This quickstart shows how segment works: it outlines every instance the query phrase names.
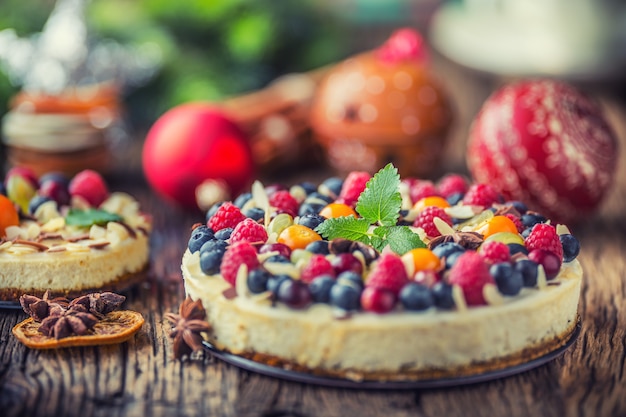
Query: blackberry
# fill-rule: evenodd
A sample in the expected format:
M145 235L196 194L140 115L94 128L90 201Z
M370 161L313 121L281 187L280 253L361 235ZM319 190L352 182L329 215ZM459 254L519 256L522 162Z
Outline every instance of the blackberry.
M194 229L188 242L188 247L191 253L195 253L208 241L214 239L214 235L212 230L206 226L202 225Z
M435 307L443 309L450 309L454 308L455 304L454 299L452 293L452 286L449 284L441 281L434 284L431 290Z
M332 288L336 283L335 279L329 275L324 275L315 277L309 285L309 290L311 294L313 301L317 303L329 303L330 299L330 292Z
M524 287L535 287L537 284L538 268L538 264L528 259L521 259L514 264L514 269L520 273L522 277Z
M500 293L509 296L514 296L518 294L523 286L524 282L522 274L518 271L509 263L498 263L491 266L489 272L493 277Z
M249 272L247 279L247 284L250 291L255 294L261 293L266 291L271 274L265 270L261 268L257 268Z
M559 236L563 249L563 262L570 262L574 260L578 255L580 251L580 244L578 240L574 236L570 234L563 234Z
M217 232L215 232L215 239L221 240L225 241L229 239L234 229L229 227L220 230Z
M319 226L319 225L325 221L325 219L321 216L317 214L305 214L298 219L297 224L305 226L313 230Z
M319 240L320 241L315 241L308 244L304 249L315 254L318 254L327 255L330 253L329 248L329 241Z
M412 311L422 311L434 305L434 298L430 289L424 285L412 282L405 285L399 293L399 299L405 309Z

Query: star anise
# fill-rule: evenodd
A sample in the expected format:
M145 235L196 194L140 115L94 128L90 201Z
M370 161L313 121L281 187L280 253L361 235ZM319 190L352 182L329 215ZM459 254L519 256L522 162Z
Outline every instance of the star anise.
M105 292L101 293L91 293L77 298L71 301L68 308L72 308L79 305L85 308L86 311L101 319L108 313L118 309L126 299L125 296L109 292Z
M169 337L173 338L173 349L174 357L179 359L194 352L202 349L202 343L203 339L201 333L210 331L210 325L206 320L206 313L201 300L194 301L188 296L180 306L178 314L170 313L165 314L166 319L174 325Z
M471 250L475 250L481 245L483 241L483 237L480 233L474 232L456 232L451 234L443 235L437 237L433 239L429 242L428 246L431 250L437 246L443 243L449 242L453 242L458 244L466 249Z
M25 294L20 297L20 303L24 311L36 321L40 322L48 317L51 306L55 304L65 308L69 302L66 298L58 297L51 298L49 291L46 291L42 298L31 295Z
M40 324L39 331L49 337L53 337L57 340L74 334L79 335L85 335L98 322L98 318L89 312L81 305L77 305L67 309L57 304L53 304L49 311L49 315Z

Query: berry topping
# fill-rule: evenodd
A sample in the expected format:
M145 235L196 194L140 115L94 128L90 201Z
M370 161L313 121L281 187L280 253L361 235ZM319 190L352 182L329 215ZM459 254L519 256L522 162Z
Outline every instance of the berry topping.
M482 234L485 239L492 235L505 232L510 233L517 234L518 230L516 224L512 220L505 216L501 215L496 215L487 220L484 225L483 225L476 230L478 233Z
M363 271L363 265L357 257L350 253L339 253L330 261L337 275L341 274L348 271L356 273L360 276Z
M404 286L400 292L399 297L400 301L405 309L412 311L422 311L434 305L435 301L431 290L426 286L415 282L411 282Z
M562 262L560 258L551 251L546 250L542 249L534 249L529 252L528 257L530 260L535 262L543 266L547 280L554 279L558 274L560 270Z
M501 294L509 296L514 296L519 293L524 284L524 281L521 273L508 263L495 263L490 267L489 272L493 276L499 291Z
M312 282L314 278L322 275L335 276L335 271L329 260L323 255L315 254L310 259L307 265L305 265L301 272L301 280L306 283Z
M520 218L510 213L508 213L504 215L506 217L513 222L513 223L516 227L518 233L521 233L524 229L525 228Z
M521 274L523 281L524 287L534 287L537 285L538 269L538 264L535 262L528 259L521 259L514 264L514 268Z
M278 254L283 256L289 258L291 254L291 249L287 246L283 244L279 243L270 243L262 245L258 250L258 254L262 254L270 252L278 252Z
M333 200L337 198L341 192L343 185L344 181L340 178L336 177L330 177L323 181L319 188L318 188L321 193L331 196Z
M19 226L19 216L14 204L9 198L3 195L0 195L0 237L5 236L6 232L6 228L10 226Z
M327 255L330 253L329 246L329 242L324 240L319 240L321 241L316 241L312 242L305 247L305 250L314 253L318 254Z
M351 216L357 218L357 214L354 209L350 206L346 204L340 203L330 203L324 207L319 211L319 215L324 218L334 218Z
M484 260L478 253L472 251L468 251L460 255L456 262L449 271L448 280L450 284L459 285L463 292L466 302L470 306L482 305L486 304L483 294L483 287L487 284L495 284L494 279L490 274L487 265Z
M437 189L433 182L428 180L415 180L410 182L409 194L412 202L415 203L424 198L434 196L439 196Z
M200 256L200 268L204 274L209 275L219 274L222 260L225 250L216 250L202 251L201 249Z
M352 284L349 280L345 280L341 281L339 279L336 284L331 287L330 294L330 305L346 311L354 311L360 309L360 299L362 290L363 289L356 284Z
M371 175L366 172L354 171L349 173L343 183L337 202L345 204L352 207L355 207L360 194L365 190L367 182L371 179Z
M237 273L241 265L245 264L250 272L260 266L255 248L249 243L245 242L241 242L230 246L223 256L220 271L223 278L225 280L234 286L236 281Z
M486 241L480 246L479 250L479 254L484 258L487 263L492 264L496 264L504 262L509 262L511 257L509 248L507 244L501 242L495 241Z
M235 226L230 237L230 243L233 244L240 242L263 243L267 241L268 237L267 232L263 226L252 219L246 218Z
M226 227L228 228L225 228L215 232L215 239L225 241L229 240L232 233L234 229L230 227Z
M192 254L197 251L208 241L214 238L213 231L206 226L202 225L202 226L197 227L193 230L190 238L188 244L188 248Z
M390 253L383 253L374 265L374 266L366 281L366 286L370 287L388 289L397 295L403 287L407 284L409 279L402 259L397 255Z
M580 251L580 246L579 242L573 235L569 234L560 234L559 238L561 242L563 250L563 262L570 262L574 260L578 255Z
M452 286L449 284L442 281L435 283L431 289L434 303L435 306L442 309L450 309L454 308L455 304L452 292Z
M261 293L266 291L268 282L271 276L269 272L268 272L262 268L258 268L253 270L248 274L247 281L248 287L251 293L256 294Z
M277 241L288 246L291 250L298 249L304 249L309 244L314 241L321 240L321 236L311 229L305 226L295 224L285 228L279 235Z
M373 287L366 287L361 294L360 303L363 310L380 314L388 312L392 310L396 302L396 295L391 290L383 288Z
M325 219L317 213L312 213L303 215L298 219L297 224L307 227L314 231Z
M529 235L525 240L525 244L529 252L530 252L536 249L541 249L553 252L558 258L560 263L563 258L563 248L559 237L556 231L556 228L551 225L542 223L533 226Z
M330 303L330 296L331 288L335 285L336 281L333 277L326 275L322 275L324 276L319 276L313 279L309 285L309 290L311 294L313 301L317 303Z
M35 214L37 209L43 204L49 201L54 201L48 197L40 195L35 195L30 201L28 207L28 213L32 215L34 215Z
M450 174L443 177L437 184L437 189L438 193L446 199L455 194L465 194L468 188L468 184L466 180L463 176L456 174Z
M299 203L288 191L284 190L279 190L272 194L269 198L269 202L271 206L276 208L279 212L286 213L294 217L298 214L299 210Z
M93 170L84 170L75 175L69 184L68 189L71 196L80 196L92 206L97 207L108 197L109 193L108 189L101 175Z
M237 224L246 219L246 217L237 206L230 202L226 202L219 207L215 213L209 220L207 225L216 232L226 228L234 228Z
M428 237L431 238L436 237L441 235L434 222L434 218L439 218L449 225L452 225L452 221L450 217L442 208L434 206L424 208L419 214L415 220L412 226L422 228Z
M40 195L48 198L55 201L59 207L67 205L70 203L70 196L68 188L68 181L63 176L62 179L55 179L51 176L44 179L40 182L40 186L37 192Z
M291 308L296 309L300 309L309 305L312 301L311 294L307 285L301 281L288 278L283 281L277 289L276 298L279 301L284 303Z
M463 199L463 204L468 205L480 206L485 207L490 207L491 205L500 201L500 195L494 188L487 184L477 183L470 186Z

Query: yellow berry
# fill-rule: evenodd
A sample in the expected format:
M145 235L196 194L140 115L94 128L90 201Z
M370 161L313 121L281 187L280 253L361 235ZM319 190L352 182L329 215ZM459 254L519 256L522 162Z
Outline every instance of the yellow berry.
M298 249L304 249L310 242L321 240L321 236L313 230L303 225L294 224L285 228L279 235L276 242L286 245L293 250Z
M6 228L10 226L19 226L19 216L13 202L3 195L0 195L0 236L6 236Z
M432 251L426 248L416 248L409 251L402 256L402 260L413 264L415 269L414 270L415 272L420 271L439 271L441 268L441 262L440 258L435 255Z
M341 203L330 203L320 210L319 215L325 218L333 218L353 216L354 218L358 217L357 214L353 208L345 204Z
M450 207L450 205L445 198L438 196L428 196L430 197L425 197L419 200L414 204L413 209L420 211L427 207L434 206L439 207L444 209Z
M476 232L482 234L485 239L492 235L496 233L506 232L513 233L518 233L517 228L514 222L506 216L496 215L476 229Z

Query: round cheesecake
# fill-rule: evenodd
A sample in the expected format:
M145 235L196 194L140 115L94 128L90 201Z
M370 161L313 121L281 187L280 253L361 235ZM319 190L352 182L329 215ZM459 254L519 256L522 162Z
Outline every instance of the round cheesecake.
M216 237L209 238L210 243L198 250L193 236L181 262L186 293L193 299L202 301L212 330L206 336L209 342L219 349L267 364L314 374L359 380L418 380L472 375L525 363L555 350L567 343L578 323L578 306L582 277L581 265L571 254L561 255L558 271L536 256L536 237L523 237L523 231L514 239L515 233L493 229L491 234L504 233L505 241L528 242L528 247L518 243L508 245L510 258L502 262L492 260L484 242L499 240L488 235L503 207L513 207L499 202L480 207L460 201L442 209L452 216L465 216L469 219L456 219L448 229L440 224L437 232L419 226L424 200L413 201L403 192L403 215L398 221L417 234L427 247L418 250L438 253L437 246L456 242L466 246L464 251L482 255L491 275L495 263L514 266L521 261L538 260L536 278L511 292L510 284L516 279L495 279L482 286L482 297L475 298L456 277L459 267L443 257L440 265L429 271L419 271L407 260L412 252L397 255L387 247L374 251L374 260L363 255L363 245L353 245L347 251L339 239L329 241L330 253L322 255L332 264L345 253L351 253L363 263L360 305L347 309L341 300L327 300L316 299L315 278L311 279L308 260L320 254L309 255L307 249L293 248L287 261L275 258L283 250L271 251L273 245L284 240L271 219L265 227L264 219L258 220L268 232L266 242L249 242L257 251L258 262L253 269L266 271L270 278L288 274L287 281L306 281L305 287L312 294L309 302L294 303L289 297L283 301L285 291L270 283L264 291L254 284L246 261L238 268L235 280L226 276L233 268L222 264L218 272L207 267L206 246L215 247ZM396 256L403 261L407 276L404 286L419 285L432 301L414 309L403 288L391 298L395 301L383 311L365 294L379 291L390 295L378 277L384 259ZM228 251L241 244L241 231L235 226L230 238L238 242L224 241L226 262L234 262ZM243 205L242 210L249 213L251 206L261 206L273 213L282 209L265 204L258 195ZM436 287L449 287L452 303L437 300ZM330 273L335 286L342 285L342 273ZM523 215L515 211L528 224L530 217L541 215L530 211ZM472 233L474 243L468 244L462 233ZM559 226L553 231L570 236L566 228ZM295 215L293 221L297 224L308 215ZM293 186L289 192L295 197L302 191ZM300 208L312 198L301 196ZM543 219L542 225L550 227L549 221ZM464 275L473 275L474 271L464 271ZM320 242L327 241L322 232ZM321 185L316 192L326 191ZM209 226L217 224L209 219Z
M151 230L151 219L140 211L138 202L129 194L116 192L107 195L103 202L93 207L81 196L72 196L71 203L62 206L52 199L42 199L43 203L31 214L21 214L18 224L7 226L0 242L0 301L17 301L22 294L42 295L46 291L58 296L77 296L83 293L96 290L121 290L140 280L149 260L149 237Z

